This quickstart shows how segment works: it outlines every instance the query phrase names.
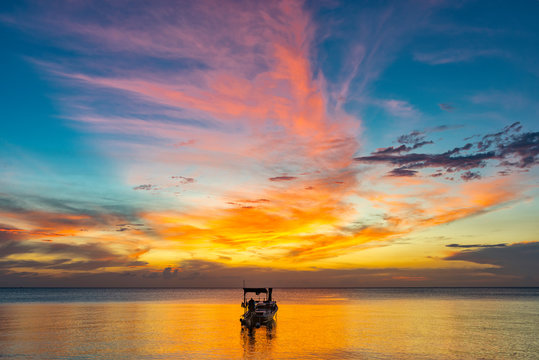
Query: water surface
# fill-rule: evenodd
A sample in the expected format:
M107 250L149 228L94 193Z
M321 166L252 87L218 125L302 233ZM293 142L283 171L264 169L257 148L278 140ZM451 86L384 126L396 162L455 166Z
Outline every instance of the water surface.
M242 289L0 289L0 357L20 359L163 359L176 358L201 359L432 359L539 359L539 289L274 289L274 296L280 306L274 326L247 331L240 327Z

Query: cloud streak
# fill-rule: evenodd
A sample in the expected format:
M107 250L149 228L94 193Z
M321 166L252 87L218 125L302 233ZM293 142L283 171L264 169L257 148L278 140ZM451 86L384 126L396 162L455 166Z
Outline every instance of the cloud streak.
M459 244L452 244L446 245L446 247L455 248L485 248L500 247L504 247L508 245L506 243L502 243L500 244L469 244L471 245L465 244L467 245Z

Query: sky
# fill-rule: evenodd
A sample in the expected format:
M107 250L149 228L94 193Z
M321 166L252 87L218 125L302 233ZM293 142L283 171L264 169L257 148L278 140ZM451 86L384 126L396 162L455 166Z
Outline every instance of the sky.
M0 103L0 286L240 287L244 279L248 286L304 287L405 286L539 286L539 120L539 2L535 1L197 1L7 1L0 2L0 39L2 47Z

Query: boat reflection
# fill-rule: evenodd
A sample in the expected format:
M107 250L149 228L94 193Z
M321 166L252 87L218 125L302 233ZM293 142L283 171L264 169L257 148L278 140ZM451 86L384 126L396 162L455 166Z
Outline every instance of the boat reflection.
M240 332L241 341L243 349L243 358L260 358L261 354L266 358L272 358L274 342L276 338L276 329L277 325L275 320L272 320L259 328L247 328L242 326Z

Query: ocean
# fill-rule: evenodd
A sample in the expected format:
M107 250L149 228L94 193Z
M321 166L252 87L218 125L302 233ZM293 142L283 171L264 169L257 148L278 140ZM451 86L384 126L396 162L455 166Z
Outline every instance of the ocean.
M242 328L238 319L244 310L240 307L243 296L242 289L39 289L1 288L0 293L0 358L13 359L539 359L539 288L405 288L359 289L274 289L273 294L279 306L275 323L250 331Z

